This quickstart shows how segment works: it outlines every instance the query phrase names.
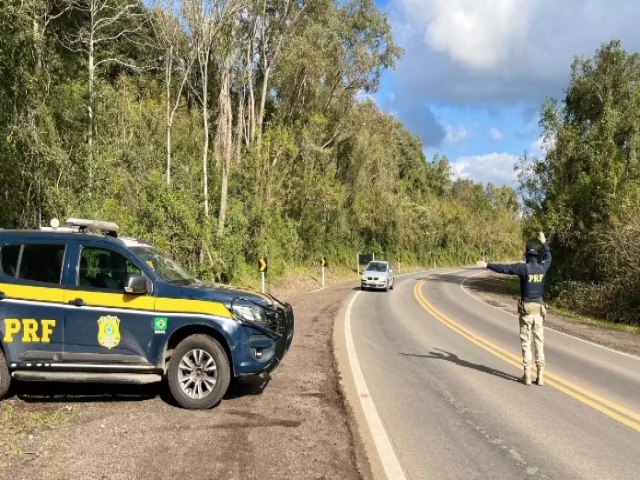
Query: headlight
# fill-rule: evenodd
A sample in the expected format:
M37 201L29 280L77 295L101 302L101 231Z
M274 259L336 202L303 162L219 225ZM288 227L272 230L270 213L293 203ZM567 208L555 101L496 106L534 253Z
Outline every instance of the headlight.
M243 305L233 305L233 312L237 319L243 321L254 323L262 326L266 326L267 322L267 318L265 313L262 308L257 306Z
M367 279L366 275L363 274L361 278L363 281Z

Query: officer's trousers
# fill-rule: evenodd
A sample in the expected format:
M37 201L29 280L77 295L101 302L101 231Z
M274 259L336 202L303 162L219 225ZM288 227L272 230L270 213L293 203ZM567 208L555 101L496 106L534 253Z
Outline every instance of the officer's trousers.
M535 362L538 367L544 367L545 363L544 350L544 329L543 325L546 314L546 309L542 304L534 302L525 302L522 307L519 318L520 328L520 335L524 369L530 368L532 362L531 343L533 337L535 352Z

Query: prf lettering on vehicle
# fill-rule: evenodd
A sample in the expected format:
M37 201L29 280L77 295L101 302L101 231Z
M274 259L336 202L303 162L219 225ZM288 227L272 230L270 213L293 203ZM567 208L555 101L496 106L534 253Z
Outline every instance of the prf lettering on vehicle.
M15 340L20 340L24 343L50 343L50 339L56 325L56 320L48 319L43 319L39 322L35 319L22 319L6 318L4 321L4 334L3 341L9 343Z
M532 274L528 275L528 281L531 283L539 283L543 281L544 275L542 274Z

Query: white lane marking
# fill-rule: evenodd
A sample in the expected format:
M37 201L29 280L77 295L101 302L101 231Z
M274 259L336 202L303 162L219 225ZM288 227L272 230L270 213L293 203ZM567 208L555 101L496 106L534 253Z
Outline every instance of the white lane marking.
M636 355L625 352L623 352L595 343L555 329L545 325L545 329L549 329L556 333L587 344L593 346L598 347L607 351L621 355L634 360L640 361L640 357ZM459 285L463 292L472 298L488 306L501 311L518 319L518 316L511 313L501 308L486 302L476 295L472 293L465 287L464 283L469 279L484 273L484 269L465 278Z
M385 472L386 477L391 480L407 480L401 467L378 413L365 381L356 352L351 330L351 313L353 305L356 299L361 292L357 292L352 298L346 310L345 317L345 336L347 353L353 376L356 389L363 411L379 457Z

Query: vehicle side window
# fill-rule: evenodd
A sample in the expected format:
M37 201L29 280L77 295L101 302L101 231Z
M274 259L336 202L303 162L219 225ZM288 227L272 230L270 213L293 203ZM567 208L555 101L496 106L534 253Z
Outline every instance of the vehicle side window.
M133 263L117 252L101 248L88 247L84 247L81 252L77 283L80 287L84 286L101 289L117 291L123 291L125 284L128 275L140 275L141 271Z
M7 245L2 247L0 251L0 261L2 272L6 275L10 277L15 277L16 275L19 256L20 250L20 245Z
M21 279L47 283L59 284L61 280L62 265L66 246L58 244L26 244L23 246L21 259L17 271L17 277Z

